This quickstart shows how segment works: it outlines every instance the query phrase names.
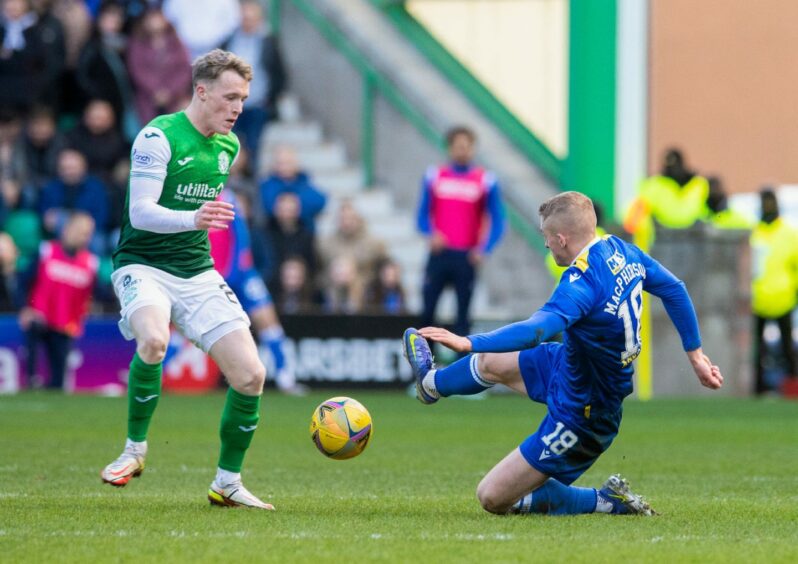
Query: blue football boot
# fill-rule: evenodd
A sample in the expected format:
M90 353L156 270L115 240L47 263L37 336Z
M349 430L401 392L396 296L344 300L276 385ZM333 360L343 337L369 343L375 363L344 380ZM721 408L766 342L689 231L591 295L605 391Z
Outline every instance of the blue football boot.
M437 402L439 398L434 397L428 394L422 386L422 382L427 373L434 368L432 352L426 339L420 335L415 328L409 328L403 334L404 355L411 367L415 379L417 399L425 404L431 404Z
M631 491L628 481L616 473L608 478L602 487L598 492L602 497L613 504L612 514L628 514L652 516L657 514L645 500L640 496Z

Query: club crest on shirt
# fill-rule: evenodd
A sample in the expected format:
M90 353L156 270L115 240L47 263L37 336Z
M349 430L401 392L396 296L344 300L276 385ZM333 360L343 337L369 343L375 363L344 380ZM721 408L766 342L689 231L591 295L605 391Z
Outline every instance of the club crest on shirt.
M218 166L220 174L225 174L229 171L230 163L230 158L227 152L221 151L218 156Z
M616 251L613 255L609 257L606 262L611 271L613 275L617 275L626 264L626 259L620 252Z

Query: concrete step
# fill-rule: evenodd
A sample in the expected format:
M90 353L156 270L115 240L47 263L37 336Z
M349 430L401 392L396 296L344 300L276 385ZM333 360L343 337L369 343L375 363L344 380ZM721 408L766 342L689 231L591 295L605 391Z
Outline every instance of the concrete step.
M427 251L426 243L417 233L412 219L401 215L396 217L375 219L365 215L366 221L366 228L371 235L383 241L390 255L402 264L415 268L425 263ZM329 236L335 232L337 225L337 213L326 208L316 221L316 228L319 236Z
M311 174L315 175L329 171L335 171L347 167L345 148L343 144L339 142L326 142L318 144L299 146L296 148L298 159L302 168L308 170Z
M397 213L393 197L389 189L381 188L371 188L365 190L354 197L353 203L360 213L369 218L380 218L393 215Z
M406 302L407 306L407 310L412 313L419 314L421 313L423 306L423 300L420 294L416 293L410 293L405 291Z
M471 318L494 319L505 319L513 317L513 313L505 307L496 304L491 301L488 286L482 281L478 280L474 290L471 306ZM423 274L426 257L426 252L418 254L423 258L421 264L415 268L409 268L397 259L402 267L402 283L412 311L417 312L421 310L423 300L422 296ZM456 317L456 295L453 288L447 288L442 295L437 308L437 317L444 322L452 322Z
M475 286L470 308L471 318L494 319L503 319L509 317L510 313L504 308L496 306L490 303L488 288L484 283L478 281ZM442 294L438 304L436 317L443 322L451 322L456 319L457 311L457 301L455 291L451 288L447 288Z
M280 121L285 122L296 122L300 120L302 115L300 102L298 96L290 92L286 93L283 93L278 100L277 107L277 113Z
M371 232L384 240L398 243L414 239L417 235L415 223L409 215L399 214L377 218L373 218L366 214L367 221Z
M316 218L316 231L317 237L326 237L331 235L334 233L336 226L335 214L328 211L329 203L325 206L325 210Z
M314 121L305 121L287 122L277 121L269 124L266 129L262 145L266 149L270 151L277 145L284 144L295 146L296 148L314 145L317 145L323 142L323 136L321 124Z
M418 234L417 234L400 244L389 242L389 247L397 261L408 264L423 264L426 260L428 253L428 249L426 240Z
M362 170L358 167L347 167L333 171L325 171L313 176L315 184L324 192L332 198L352 197L362 191L364 186Z
M397 211L395 208L393 197L390 191L384 188L375 187L373 188L365 188L359 192L346 195L339 197L336 195L331 195L325 208L325 213L328 212L334 216L337 215L339 206L344 199L350 200L359 212L366 218L379 218L396 215Z

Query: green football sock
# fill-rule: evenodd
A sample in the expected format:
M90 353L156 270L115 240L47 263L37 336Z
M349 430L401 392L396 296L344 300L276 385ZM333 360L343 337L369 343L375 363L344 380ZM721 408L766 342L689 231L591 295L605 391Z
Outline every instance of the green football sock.
M259 420L260 395L256 396L246 396L229 387L220 427L221 448L218 468L232 472L240 473L245 454L250 444Z
M160 398L162 367L161 363L155 364L146 364L136 352L131 362L129 371L128 394L128 438L137 442L146 441L150 421Z

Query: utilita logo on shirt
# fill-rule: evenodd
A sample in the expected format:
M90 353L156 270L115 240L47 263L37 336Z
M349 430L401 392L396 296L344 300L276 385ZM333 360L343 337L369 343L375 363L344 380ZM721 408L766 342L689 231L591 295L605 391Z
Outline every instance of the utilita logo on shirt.
M188 184L178 184L176 191L176 193L179 197L178 199L196 198L211 199L215 199L219 196L224 186L222 182L218 186L213 187L206 183L190 183Z

